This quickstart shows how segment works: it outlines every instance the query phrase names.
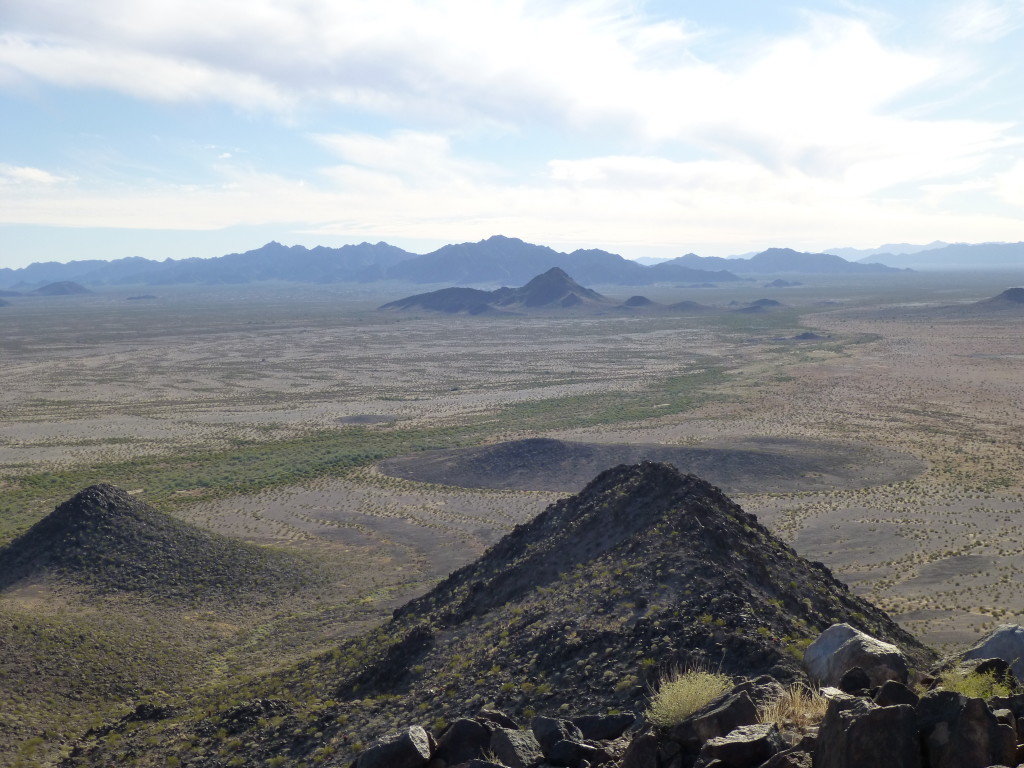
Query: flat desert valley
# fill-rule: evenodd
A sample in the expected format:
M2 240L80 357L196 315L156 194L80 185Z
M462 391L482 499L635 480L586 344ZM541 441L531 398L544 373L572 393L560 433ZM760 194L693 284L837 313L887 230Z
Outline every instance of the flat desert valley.
M112 289L89 296L35 298L1 309L0 544L5 544L87 484L109 481L187 522L247 541L296 551L329 570L329 581L285 605L156 607L126 598L94 598L57 583L9 589L0 599L5 627L82 628L83 636L112 637L103 617L119 617L153 648L188 649L189 673L157 659L141 689L168 688L191 673L211 680L293 659L374 623L607 466L652 457L709 478L811 560L817 560L927 643L940 648L968 644L997 623L1024 622L1024 311L976 309L976 304L1014 285L1013 276L907 275L847 280L828 278L778 290L747 282L742 287L643 289L659 303L691 299L719 310L484 317L376 310L409 290L375 294L357 286L168 287L146 301L127 301L130 292ZM2 716L28 731L46 719L16 690ZM765 296L782 304L761 312L731 311ZM627 289L593 287L624 299Z

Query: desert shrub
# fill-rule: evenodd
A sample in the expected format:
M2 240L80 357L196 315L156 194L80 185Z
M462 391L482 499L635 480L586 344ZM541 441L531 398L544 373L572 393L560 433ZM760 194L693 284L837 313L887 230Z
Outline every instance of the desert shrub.
M757 709L760 723L774 724L781 728L803 728L817 726L824 717L827 707L828 701L819 691L800 684L796 684L785 689L781 696L766 703Z
M1005 680L998 678L994 671L983 673L968 673L958 669L953 669L940 674L938 686L942 688L962 694L971 698L978 698L987 699L993 696L1009 696L1013 694L1012 686Z
M646 714L647 719L655 725L668 727L678 723L725 692L731 689L732 683L728 676L701 670L691 670L676 673L662 681L656 693L652 696Z

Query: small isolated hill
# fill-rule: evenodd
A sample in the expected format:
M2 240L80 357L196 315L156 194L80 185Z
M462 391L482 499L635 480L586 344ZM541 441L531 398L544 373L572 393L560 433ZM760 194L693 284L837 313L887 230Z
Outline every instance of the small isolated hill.
M914 456L880 448L811 440L759 438L698 446L677 446L657 444L584 443L546 438L532 438L464 448L421 451L388 459L380 463L382 473L409 480L461 487L576 492L583 488L595 475L612 466L649 460L666 463L704 478L715 485L735 493L789 492L859 487L897 482L920 473L926 466Z
M5 299L0 299L0 307L6 306L10 306L10 302L3 300Z
M87 587L102 593L135 592L168 598L201 599L212 597L271 596L292 592L314 580L313 572L299 558L236 541L196 528L150 507L123 490L108 484L97 484L78 493L0 551L0 591L24 582L54 581Z
M656 302L642 295L634 295L627 299L623 304L624 307L633 308L640 308L656 306Z
M452 287L404 298L381 306L380 310L426 310L457 314L481 315L488 314L527 313L537 311L576 309L601 309L613 306L613 302L595 291L581 286L560 268L554 267L534 278L520 288L502 288L492 291L486 291L470 288Z
M996 311L1011 311L1024 313L1024 288L1020 287L1012 287L989 299L978 302L975 306L981 309Z
M563 308L609 305L611 301L596 291L583 287L569 276L566 272L556 266L535 277L520 289L507 290L496 301L497 306L510 309Z
M41 286L30 293L41 296L63 296L89 294L93 292L74 281L61 281Z
M452 314L495 314L496 310L491 303L494 299L494 292L462 287L451 287L431 292L411 296L382 305L379 309L386 310L406 310L413 309L434 311Z
M933 655L877 608L854 595L822 565L806 561L713 486L664 464L643 463L606 470L577 495L558 501L528 523L515 528L479 559L455 572L428 593L397 610L390 622L319 657L244 687L250 704L230 704L211 721L201 714L172 727L163 724L156 739L175 739L207 751L219 748L214 735L226 722L239 764L261 765L273 757L296 765L321 744L332 744L334 765L348 765L363 744L400 722L427 723L476 713L485 703L522 719L533 711L550 716L615 709L642 710L651 684L664 672L700 662L729 674L771 673L783 680L800 677L798 658L808 641L833 623L844 622L901 647L916 667L925 668ZM79 747L67 765L104 765L111 739ZM301 702L315 715L316 740L295 738L302 719L288 701ZM147 738L128 724L121 738ZM266 714L269 700L275 702L277 725Z

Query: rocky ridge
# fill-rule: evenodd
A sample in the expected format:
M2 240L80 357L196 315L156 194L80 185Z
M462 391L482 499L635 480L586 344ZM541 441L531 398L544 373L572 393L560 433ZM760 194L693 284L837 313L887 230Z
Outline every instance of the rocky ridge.
M504 755L514 754L521 739L515 726L539 715L552 719L642 710L652 686L672 669L701 665L751 679L768 673L785 684L802 679L801 652L826 627L842 621L900 648L911 667L926 668L934 656L875 607L851 594L823 565L806 562L715 487L666 465L648 462L606 470L577 495L554 504L529 523L517 527L477 561L457 571L424 596L405 605L383 626L303 664L158 714L146 710L92 732L67 760L66 766L105 765L127 758L139 765L163 765L172 756L182 766L347 764L364 752L376 736L415 721L442 735L450 722L481 717L480 708L506 711ZM432 761L436 757L425 729L404 739ZM507 757L510 768L532 763Z

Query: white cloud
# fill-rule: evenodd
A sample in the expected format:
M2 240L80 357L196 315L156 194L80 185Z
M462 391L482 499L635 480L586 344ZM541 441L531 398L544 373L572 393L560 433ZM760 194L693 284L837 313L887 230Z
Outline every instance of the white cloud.
M41 169L32 167L16 166L0 163L0 184L7 183L22 185L48 186L60 184L70 180Z
M703 31L691 21L651 19L634 0L535 2L528 0L392 0L387 4L304 0L3 0L0 17L0 83L12 77L70 88L101 88L160 103L213 101L285 116L305 130L302 114L341 104L354 113L385 117L383 135L319 127L311 139L337 159L286 175L261 172L257 153L233 146L219 158L244 155L250 167L221 162L219 183L172 187L141 179L128 191L123 180L90 179L90 197L52 183L53 193L35 197L0 191L0 220L68 225L209 228L261 222L304 222L323 231L460 240L504 232L543 241L629 247L645 241L687 248L804 243L813 246L916 239L1012 239L1020 215L963 213L951 205L967 184L1002 206L1020 199L1020 125L980 118L936 119L920 95L951 98L948 88L962 77L965 52L897 48L880 37L878 17L851 6L846 16L805 12L800 27L774 37L736 37L732 58L699 56ZM988 40L1021 23L1023 3L963 2L951 18L963 39ZM486 151L484 137L518 137L516 160L547 171L536 176ZM535 136L555 136L580 144L577 156L554 156ZM897 105L916 97L914 113ZM0 166L0 178L11 180L10 166Z
M1024 3L1019 0L1004 0L997 2L993 0L973 0L957 5L948 13L945 25L948 34L952 39L983 42L991 42L1004 38L1024 26Z

